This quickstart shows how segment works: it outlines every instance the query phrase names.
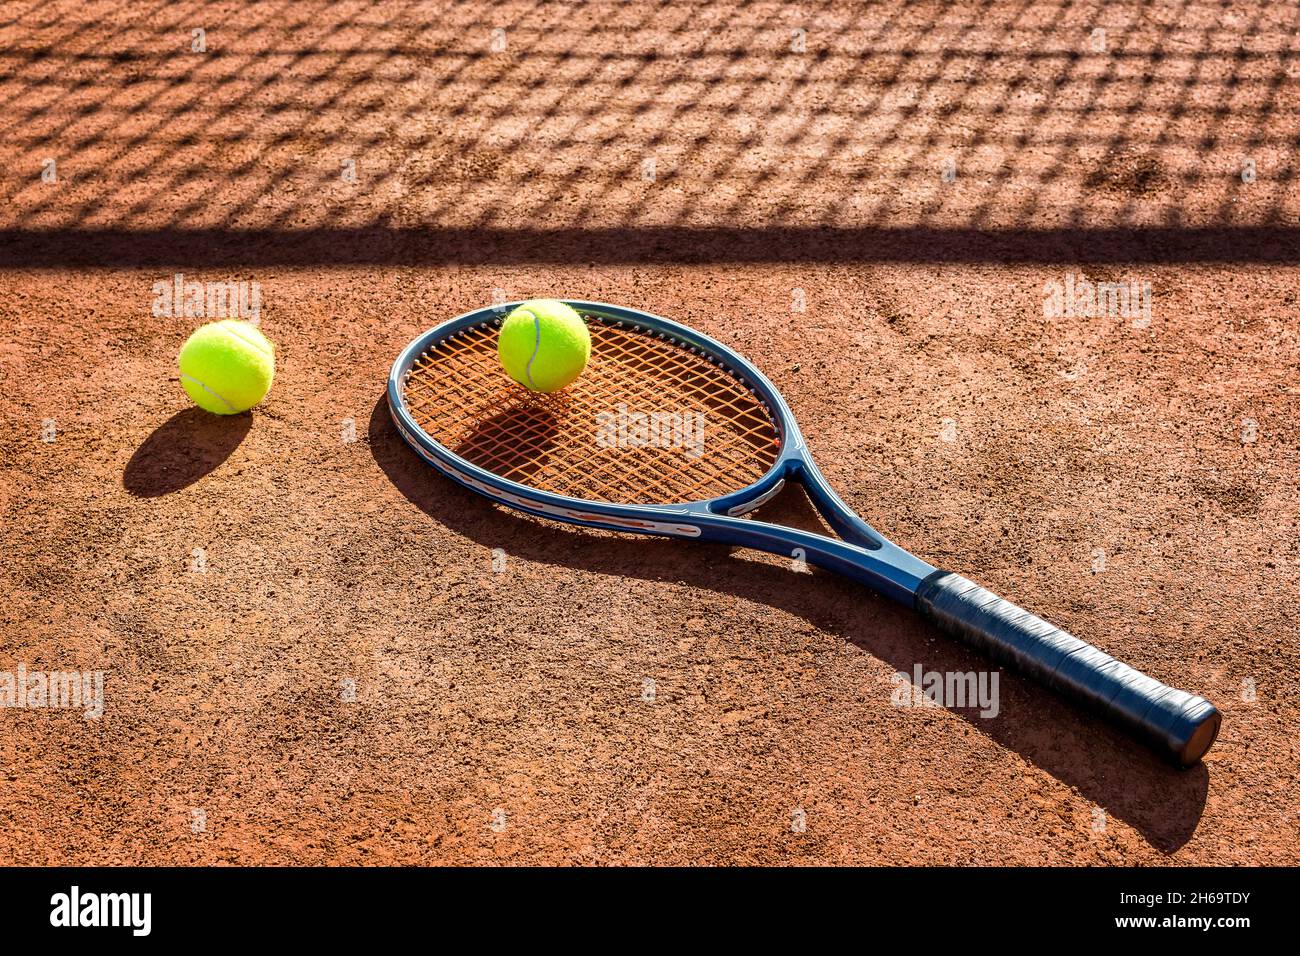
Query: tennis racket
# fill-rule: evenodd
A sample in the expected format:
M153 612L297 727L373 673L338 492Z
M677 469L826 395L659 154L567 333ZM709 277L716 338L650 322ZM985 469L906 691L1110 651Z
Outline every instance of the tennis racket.
M515 304L480 309L443 323L413 340L394 362L386 393L398 432L428 463L459 483L501 504L530 514L595 528L719 542L795 557L854 579L919 612L946 632L1118 724L1181 766L1194 765L1214 742L1222 717L1208 700L1164 685L957 574L935 568L885 539L841 500L821 475L782 396L756 368L729 348L687 327L640 311L598 303L571 301L590 328L593 354L583 375L565 390L549 395L529 391L509 379L498 363L496 343L500 322ZM839 539L743 517L774 497L789 482L798 482Z

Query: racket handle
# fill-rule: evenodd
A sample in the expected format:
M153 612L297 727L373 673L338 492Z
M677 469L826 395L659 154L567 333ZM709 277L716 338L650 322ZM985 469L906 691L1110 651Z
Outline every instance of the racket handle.
M1196 763L1215 741L1222 717L1210 701L1162 684L959 575L940 570L925 577L916 593L917 610L945 631L986 654L989 658L1020 670L1054 690L1122 726L1179 765L1187 767Z

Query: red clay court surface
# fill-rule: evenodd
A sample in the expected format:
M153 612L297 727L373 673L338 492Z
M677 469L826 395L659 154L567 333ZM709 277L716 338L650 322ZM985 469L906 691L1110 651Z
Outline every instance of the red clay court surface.
M0 670L103 670L103 718L56 710L0 711L0 845L12 863L453 863L1294 864L1300 861L1297 755L1300 369L1299 7L1265 2L651 3L34 3L0 6L0 410ZM429 470L394 434L382 397L392 358L420 330L497 299L546 295L624 303L695 326L752 358L787 396L828 479L866 518L910 551L975 579L1156 677L1217 702L1224 730L1203 764L1183 773L1030 683L1004 672L1000 714L891 704L893 672L986 670L985 661L854 583L749 552L580 531L504 512ZM257 281L280 368L269 400L251 413L222 420L188 407L173 362L197 319L153 316L153 285L179 272L196 281ZM1044 318L1044 286L1069 276L1152 283L1152 317ZM781 501L758 516L811 521L799 501Z

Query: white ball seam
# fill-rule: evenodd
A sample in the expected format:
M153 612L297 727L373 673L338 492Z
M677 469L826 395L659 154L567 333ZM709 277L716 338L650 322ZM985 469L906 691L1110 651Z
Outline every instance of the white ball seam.
M240 332L235 324L228 324L224 326L225 330L245 343L256 349L260 352L274 358L273 350L268 348L261 343L254 339L244 335Z
M181 373L181 379L190 381L221 402L233 413L237 412L233 404L224 397L212 389L203 382L185 373Z

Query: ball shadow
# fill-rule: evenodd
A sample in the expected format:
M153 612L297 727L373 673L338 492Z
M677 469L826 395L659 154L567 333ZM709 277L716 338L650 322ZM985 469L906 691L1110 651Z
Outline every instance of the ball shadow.
M127 491L137 497L159 497L193 484L223 463L241 442L251 427L252 416L249 412L228 416L220 416L192 407L177 413L161 425L138 447L125 467L122 482Z
M615 572L647 581L678 582L731 594L792 613L889 664L896 672L911 674L918 661L928 670L958 672L988 670L988 661L963 646L943 638L918 615L839 576L822 572L794 575L785 567L745 560L723 545L634 536L597 535L507 511L436 473L405 445L391 421L386 398L382 396L372 412L368 436L371 453L379 467L406 497L436 521L487 547L499 547L526 560L604 574ZM1205 764L1181 771L1113 728L1013 672L1002 671L999 716L986 720L974 709L951 709L979 732L1054 776L1112 816L1134 827L1153 846L1168 854L1183 846L1195 831L1205 806L1209 777ZM782 496L764 509L764 519L825 532L803 496Z
M494 473L527 483L546 464L547 456L560 432L559 421L551 408L541 404L522 404L507 409L477 423L455 450L463 458Z

